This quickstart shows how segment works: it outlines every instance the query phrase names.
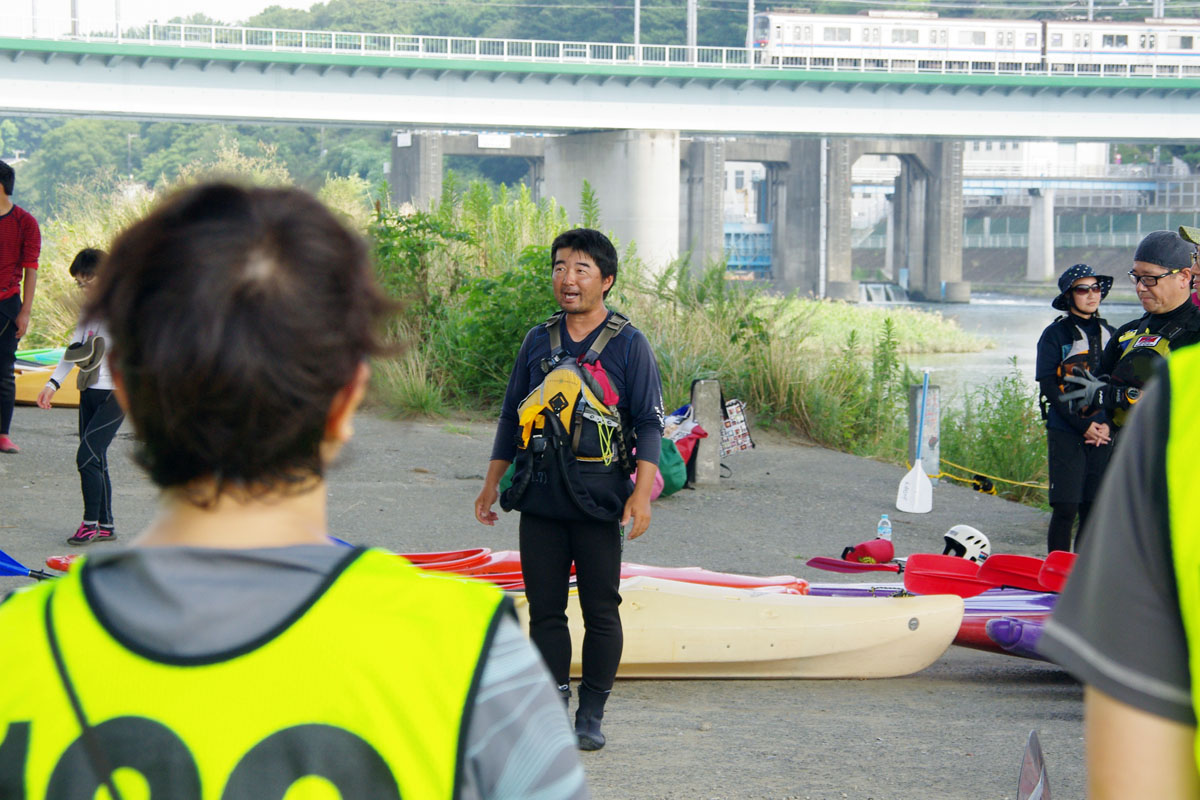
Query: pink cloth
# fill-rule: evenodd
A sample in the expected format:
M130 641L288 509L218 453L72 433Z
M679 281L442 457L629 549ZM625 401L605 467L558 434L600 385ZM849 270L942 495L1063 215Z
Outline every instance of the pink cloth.
M602 402L610 406L615 405L619 399L619 395L612 386L606 372L600 362L598 361L592 363L582 363L581 366L591 374L597 381L603 390Z

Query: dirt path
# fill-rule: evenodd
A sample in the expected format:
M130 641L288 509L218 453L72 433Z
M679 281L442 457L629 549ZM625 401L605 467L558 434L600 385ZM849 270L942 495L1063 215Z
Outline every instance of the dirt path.
M1056 798L1083 797L1081 688L1056 668L1037 662L953 648L933 666L908 678L872 681L619 681L605 717L610 746L583 759L597 798L918 798L963 800L1014 798L1019 761L1028 732L1039 729ZM714 490L682 492L655 504L651 530L626 548L628 560L660 565L688 565L761 575L796 574L813 581L834 582L841 576L807 570L797 556L838 555L842 547L872 537L880 512L891 514L897 553L941 550L943 532L956 523L971 524L988 534L996 551L1042 555L1048 514L955 486L937 486L933 513L918 516L896 513L892 505L903 469L761 434L757 450L728 459L734 474ZM470 546L516 549L516 517L506 514L494 529L476 524L470 511L490 452L491 426L466 422L429 423L395 422L368 414L359 419L356 439L330 477L331 532L348 540L406 551L455 549ZM74 411L18 407L12 431L23 453L0 457L0 547L29 566L40 566L47 555L68 551L64 541L80 522ZM154 512L155 493L130 460L131 438L122 433L110 453L119 533L128 536L144 526ZM24 583L0 577L0 593Z

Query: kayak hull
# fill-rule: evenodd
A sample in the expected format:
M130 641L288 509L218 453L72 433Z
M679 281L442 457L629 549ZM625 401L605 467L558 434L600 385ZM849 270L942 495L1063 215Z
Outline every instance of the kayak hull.
M26 405L35 405L37 397L53 374L55 367L36 367L18 363L14 369L16 381L16 403ZM80 393L76 386L77 368L73 367L71 371L63 381L61 388L57 390L51 403L53 407L78 407L80 400Z
M963 599L952 596L885 598L804 596L783 592L705 585L640 576L621 582L624 647L618 678L884 678L912 674L934 663L950 645L962 621ZM572 675L579 675L583 625L577 597L573 591L567 608L573 646ZM523 596L514 597L519 615L527 626L527 605Z

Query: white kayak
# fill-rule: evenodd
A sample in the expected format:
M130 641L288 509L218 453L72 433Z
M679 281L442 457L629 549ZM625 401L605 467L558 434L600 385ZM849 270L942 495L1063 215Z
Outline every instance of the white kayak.
M945 595L863 598L800 596L769 591L703 585L639 576L621 582L624 647L618 678L879 678L909 675L935 662L953 641L962 621L964 605L960 597ZM568 611L573 648L572 675L579 676L583 626L576 591L572 588ZM514 596L523 624L527 625L527 604L522 594Z

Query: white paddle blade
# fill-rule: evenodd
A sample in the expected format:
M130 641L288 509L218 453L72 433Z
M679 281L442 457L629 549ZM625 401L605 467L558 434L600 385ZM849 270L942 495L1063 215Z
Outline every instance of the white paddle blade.
M899 486L896 503L897 510L912 513L929 513L932 509L932 495L933 491L932 482L925 472L922 463L918 460L902 480Z

